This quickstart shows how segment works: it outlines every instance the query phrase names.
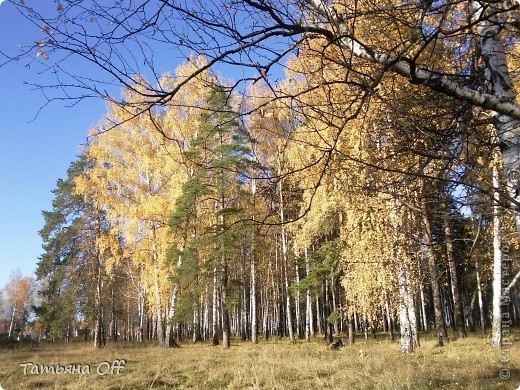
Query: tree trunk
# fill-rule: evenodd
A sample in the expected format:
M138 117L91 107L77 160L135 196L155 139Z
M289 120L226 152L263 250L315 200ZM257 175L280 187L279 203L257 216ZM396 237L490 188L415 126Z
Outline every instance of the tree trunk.
M101 256L101 252L98 243L96 243L95 269L96 275L96 281L94 295L94 338L93 342L94 348L100 348L102 345L102 309L101 305L102 287L102 279ZM101 236L101 217L98 209L97 222L97 237L100 238Z
M407 295L408 301L408 313L410 321L410 325L413 345L414 343L414 348L420 346L419 335L417 325L416 307L411 289L411 285L407 289L408 293ZM407 266L406 272L409 280L410 280L410 274Z
M486 332L486 325L485 312L483 302L483 294L481 284L481 279L479 266L478 259L476 259L475 262L476 273L477 285L477 289L479 308L480 320L482 333L485 334Z
M13 307L10 321L10 325L9 329L8 338L11 339L13 335L14 321L16 310L16 304L13 304Z
M388 295L387 291L385 289L384 293L385 305L385 309L386 321L390 338L393 342L395 338L394 333L394 325L393 320L391 314L390 302L390 298Z
M225 243L221 242L220 253L220 265L221 269L220 282L220 299L222 322L222 345L223 349L228 349L230 346L231 327L230 329L230 318L227 299L228 277L228 268ZM220 234L225 234L226 228L226 222L223 214L220 217ZM223 210L225 205L225 199L222 197L220 201L220 209Z
M426 307L426 303L424 289L424 285L422 281L421 281L419 285L420 300L422 321L423 331L427 332L429 329L428 323L428 319Z
M349 315L347 318L348 330L348 337L347 339L348 345L353 345L355 341L355 336L354 319L353 315Z
M203 312L203 340L208 340L210 336L210 330L209 323L210 325L209 314L209 292L208 283L206 283L205 286Z
M157 338L161 346L165 346L165 337L163 328L162 307L161 302L160 287L159 283L160 277L159 262L157 245L156 228L155 223L152 227L152 261L154 277L155 307L156 322L157 334Z
M251 327L251 341L254 345L258 343L258 329L257 306L257 295L256 272L256 235L255 216L253 213L252 220L253 224L251 234L252 234L251 247L251 252L250 271L251 269L250 282L251 289L250 294L250 305ZM253 198L253 211L256 207L256 179L253 178L251 182L251 187Z
M502 288L501 284L502 280L502 261L501 244L502 238L501 215L501 208L499 204L499 190L500 185L499 174L499 151L495 150L494 154L493 175L494 198L493 203L493 284L492 282L493 296L492 339L492 346L497 349L501 347L502 343L502 315L501 304Z
M323 284L322 282L323 287L324 307L324 314L325 334L325 338L329 344L333 342L333 327L329 320L331 313L330 293L329 288L329 282L326 277Z
M165 347L179 347L175 339L174 334L174 319L177 302L179 287L178 281L176 282L173 288L170 299L170 305L168 311L167 321L166 328L165 341L163 345ZM187 237L185 233L183 239L179 253L177 261L177 269L180 269L183 263L183 253L186 247L187 243Z
M307 286L306 293L306 318L305 333L305 337L306 341L310 341L311 336L314 336L313 324L312 305L312 300L310 290ZM306 277L309 278L310 272L310 265L307 246L305 246L304 251L306 271Z
M212 311L212 344L215 346L219 344L219 314L218 316L219 310L219 305L218 307L219 298L218 289L219 291L218 280L218 272L216 267L213 273L213 288Z
M178 289L178 285L176 284L171 294L170 301L170 306L168 310L167 322L166 326L165 341L163 345L166 348L179 347L175 339L174 334L174 325L173 318L174 318L177 299Z
M94 348L100 348L102 345L102 320L101 297L101 270L99 265L96 276L96 284L94 302L94 338L93 342Z
M448 212L448 205L444 194L442 194L440 203L443 214L444 226L446 245L446 250L449 268L450 277L452 294L454 306L454 325L459 337L464 338L466 334L464 318L460 295L457 273L457 269L454 258L451 225Z
M515 94L507 64L506 50L503 35L503 23L493 14L497 8L502 6L501 2L484 4L479 1L470 1L475 21L477 21L477 30L480 41L480 48L485 68L485 75L488 82L487 88L489 93L504 102L514 102ZM507 184L507 189L512 200L512 207L515 211L515 220L518 233L520 234L520 133L520 121L505 115L495 113L496 136L500 144L502 168ZM499 172L497 167L496 175L498 179ZM492 344L497 345L495 338ZM501 188L496 184L495 189Z
M116 342L118 338L118 328L116 312L115 305L115 301L114 288L112 284L111 289L111 297L112 301L111 306L111 318L110 335L112 342Z
M224 258L223 263L221 279L221 304L222 326L222 345L223 349L228 349L230 346L230 332L231 334L229 312L227 302L227 290L228 272L227 265Z
M296 296L294 297L295 305L296 328L296 335L297 339L302 337L301 330L301 317L300 296L300 292L299 288L296 292ZM297 259L295 259L295 282L297 286L299 285L300 281L299 272L299 268Z
M415 311L415 306L412 297L410 273L406 259L400 252L397 243L399 239L397 232L400 230L407 231L407 214L398 200L393 199L394 206L394 210L391 215L391 219L393 227L394 235L393 255L397 262L397 266L399 310L399 316L401 340L401 353L409 353L413 352L414 348L419 345L419 341L417 329L417 323Z
M281 230L282 254L283 258L284 276L284 282L286 297L286 312L287 326L290 339L292 343L295 343L295 337L293 331L293 320L291 308L291 300L289 286L289 280L288 251L288 247L285 223L284 214L284 202L282 186L282 182L280 180L279 185L280 212Z
M428 261L430 276L430 282L432 289L435 318L435 323L439 346L443 345L444 341L447 341L447 334L444 319L440 293L439 280L437 269L435 252L434 252L432 240L432 231L426 197L424 191L424 182L423 185L423 197L421 201L423 216L423 222L425 230L424 237L424 248Z
M413 352L415 344L414 327L412 318L410 314L414 309L410 305L409 292L410 286L409 274L404 263L399 262L397 266L399 291L399 316L401 340L401 353L409 353Z
M269 336L269 328L270 310L269 303L270 305L269 288L268 289L270 277L272 283L272 275L271 258L269 255L268 260L268 266L266 282L264 290L264 297L263 318L262 325L263 333L265 341L267 341ZM271 321L272 324L272 318Z
M322 323L321 318L320 299L318 295L315 296L316 308L316 316L317 330L318 334L323 334Z
M250 289L248 289L248 285L246 275L246 256L245 249L246 248L242 247L241 266L240 272L241 276L241 297L242 299L240 307L240 313L241 319L240 330L242 342L248 340L249 336L249 324L248 307L250 310L250 304L251 300L250 293Z
M258 343L258 329L257 306L257 296L256 273L256 259L255 261L256 253L256 246L254 240L256 239L253 237L253 245L251 253L251 261L250 265L251 273L250 277L251 279L250 283L251 287L250 298L250 305L251 327L251 341L254 345ZM254 232L255 227L253 227Z
M337 278L334 276L332 276L330 282L330 287L332 298L332 307L331 312L334 313L338 313L336 295L336 282ZM339 333L338 322L338 321L335 316L333 326L335 335ZM332 268L331 271L332 273Z
M127 282L126 286L127 304L127 312L125 337L126 342L131 340L132 333L131 331L130 312L130 301L129 286Z
M193 313L193 333L192 342L195 343L200 342L202 341L201 324L201 309L202 311L201 305L200 296L198 296L195 309ZM195 277L195 281L194 282L195 286L197 286L197 277Z
M146 316L145 307L145 300L146 292L144 289L140 289L139 292L139 320L138 341L143 343L144 339L145 317Z
M271 282L273 294L272 293L273 298L272 321L272 329L276 331L277 335L281 337L282 336L281 332L282 328L281 320L282 304L283 306L282 297L280 283L280 278L279 255L278 245L279 245L277 234L275 236L275 246L274 253L275 257L274 270L272 268L271 256L269 259L269 268L271 276Z

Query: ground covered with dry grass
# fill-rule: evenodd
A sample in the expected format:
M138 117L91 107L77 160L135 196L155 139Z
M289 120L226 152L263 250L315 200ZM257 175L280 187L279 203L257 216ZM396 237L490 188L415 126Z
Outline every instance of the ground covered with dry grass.
M507 354L508 362L500 362L500 354L489 347L489 338L475 335L454 341L441 348L435 346L434 341L423 337L422 346L409 356L399 353L399 344L386 339L358 340L354 346L347 346L335 351L328 350L321 338L310 343L300 341L293 345L286 340L260 341L258 345L236 341L228 351L205 344L183 344L181 349L164 350L151 344L141 345L118 342L97 351L85 343L57 344L43 344L0 351L0 385L4 390L21 389L145 389L151 388L180 389L395 389L516 389L520 384L520 344L520 338L517 332L511 349ZM90 366L90 374L67 373L57 374L30 374L32 366L27 366L27 375L20 363L67 366L74 363L80 367ZM125 367L111 374L105 361L111 363L119 359L125 359ZM499 375L501 369L507 369L512 376L504 381ZM101 363L100 370L106 375L98 375L96 371Z

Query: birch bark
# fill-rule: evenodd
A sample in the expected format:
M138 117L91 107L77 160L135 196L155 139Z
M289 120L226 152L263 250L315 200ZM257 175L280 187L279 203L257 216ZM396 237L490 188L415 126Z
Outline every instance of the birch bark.
M159 261L158 253L156 231L156 227L154 223L152 226L152 259L154 280L155 304L155 309L157 333L157 337L160 345L163 346L165 345L165 338L163 324L161 298L159 280L160 280Z
M500 195L498 189L500 184L499 175L499 152L495 151L494 155L493 174L494 199L493 202L493 279L492 288L493 292L492 325L492 346L495 348L500 348L502 344L502 316L501 303L502 291L501 287L502 277L502 255L501 251L502 231L500 215L501 213L501 208L499 204L499 199Z
M515 103L515 94L507 63L502 24L494 14L501 5L501 2L484 4L478 1L470 1L474 19L477 23L477 30L480 42L480 49L484 60L485 74L488 84L487 88L490 94L501 101ZM494 115L495 121L496 135L499 143L502 156L502 168L507 184L507 190L512 202L512 207L515 211L515 220L518 233L520 234L520 121L517 116L507 115L496 109Z

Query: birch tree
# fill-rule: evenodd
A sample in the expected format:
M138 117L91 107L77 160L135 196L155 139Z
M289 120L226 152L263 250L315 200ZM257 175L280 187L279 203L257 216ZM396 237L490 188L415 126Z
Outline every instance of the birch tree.
M154 302L154 313L157 323L157 335L161 345L168 346L170 341L165 339L165 311L169 306L169 296L173 293L167 280L172 272L167 261L167 253L170 243L167 226L172 203L180 191L180 185L184 178L182 174L173 175L178 166L175 158L176 148L171 141L167 146L160 132L156 132L151 117L143 118L134 117L133 112L113 106L104 123L91 133L94 140L86 151L92 160L92 165L87 172L76 180L77 192L93 199L97 208L105 212L115 235L121 235L124 244L125 256L133 259L146 273L143 281L147 291L152 294L150 301ZM126 121L126 125L109 132L103 131L117 121ZM123 257L112 259L117 264ZM128 99L132 102L132 96L129 92Z
M34 302L35 295L34 280L32 277L24 277L18 272L12 272L9 278L9 281L3 290L5 295L5 302L9 318L8 339L15 338L15 334L22 336L25 334L27 321L31 312L31 306Z

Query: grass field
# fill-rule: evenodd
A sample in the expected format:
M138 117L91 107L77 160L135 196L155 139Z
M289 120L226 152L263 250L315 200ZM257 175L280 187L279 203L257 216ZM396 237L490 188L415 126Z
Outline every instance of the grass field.
M152 344L140 345L121 342L110 344L100 350L94 350L89 343L53 344L49 343L0 351L0 384L3 389L144 389L152 388L207 389L452 389L505 389L516 390L520 383L520 351L516 344L520 344L520 333L515 333L511 350L504 356L510 359L507 363L500 362L500 353L489 347L489 339L476 335L453 341L441 348L435 346L434 341L423 337L422 346L409 356L399 353L399 344L382 338L374 340L357 340L355 346L347 346L336 351L328 350L321 339L308 343L300 341L293 345L286 339L261 341L256 345L236 341L229 350L204 344L183 344L181 349L164 350ZM19 364L29 362L38 365L63 365L73 364L90 367L90 374L29 374L33 366L26 366L28 372L24 376L24 367ZM111 374L107 365L119 359L126 360L123 368ZM501 369L506 369L512 374L508 380L501 380L499 374ZM105 375L96 374L99 365L101 372L109 372Z

